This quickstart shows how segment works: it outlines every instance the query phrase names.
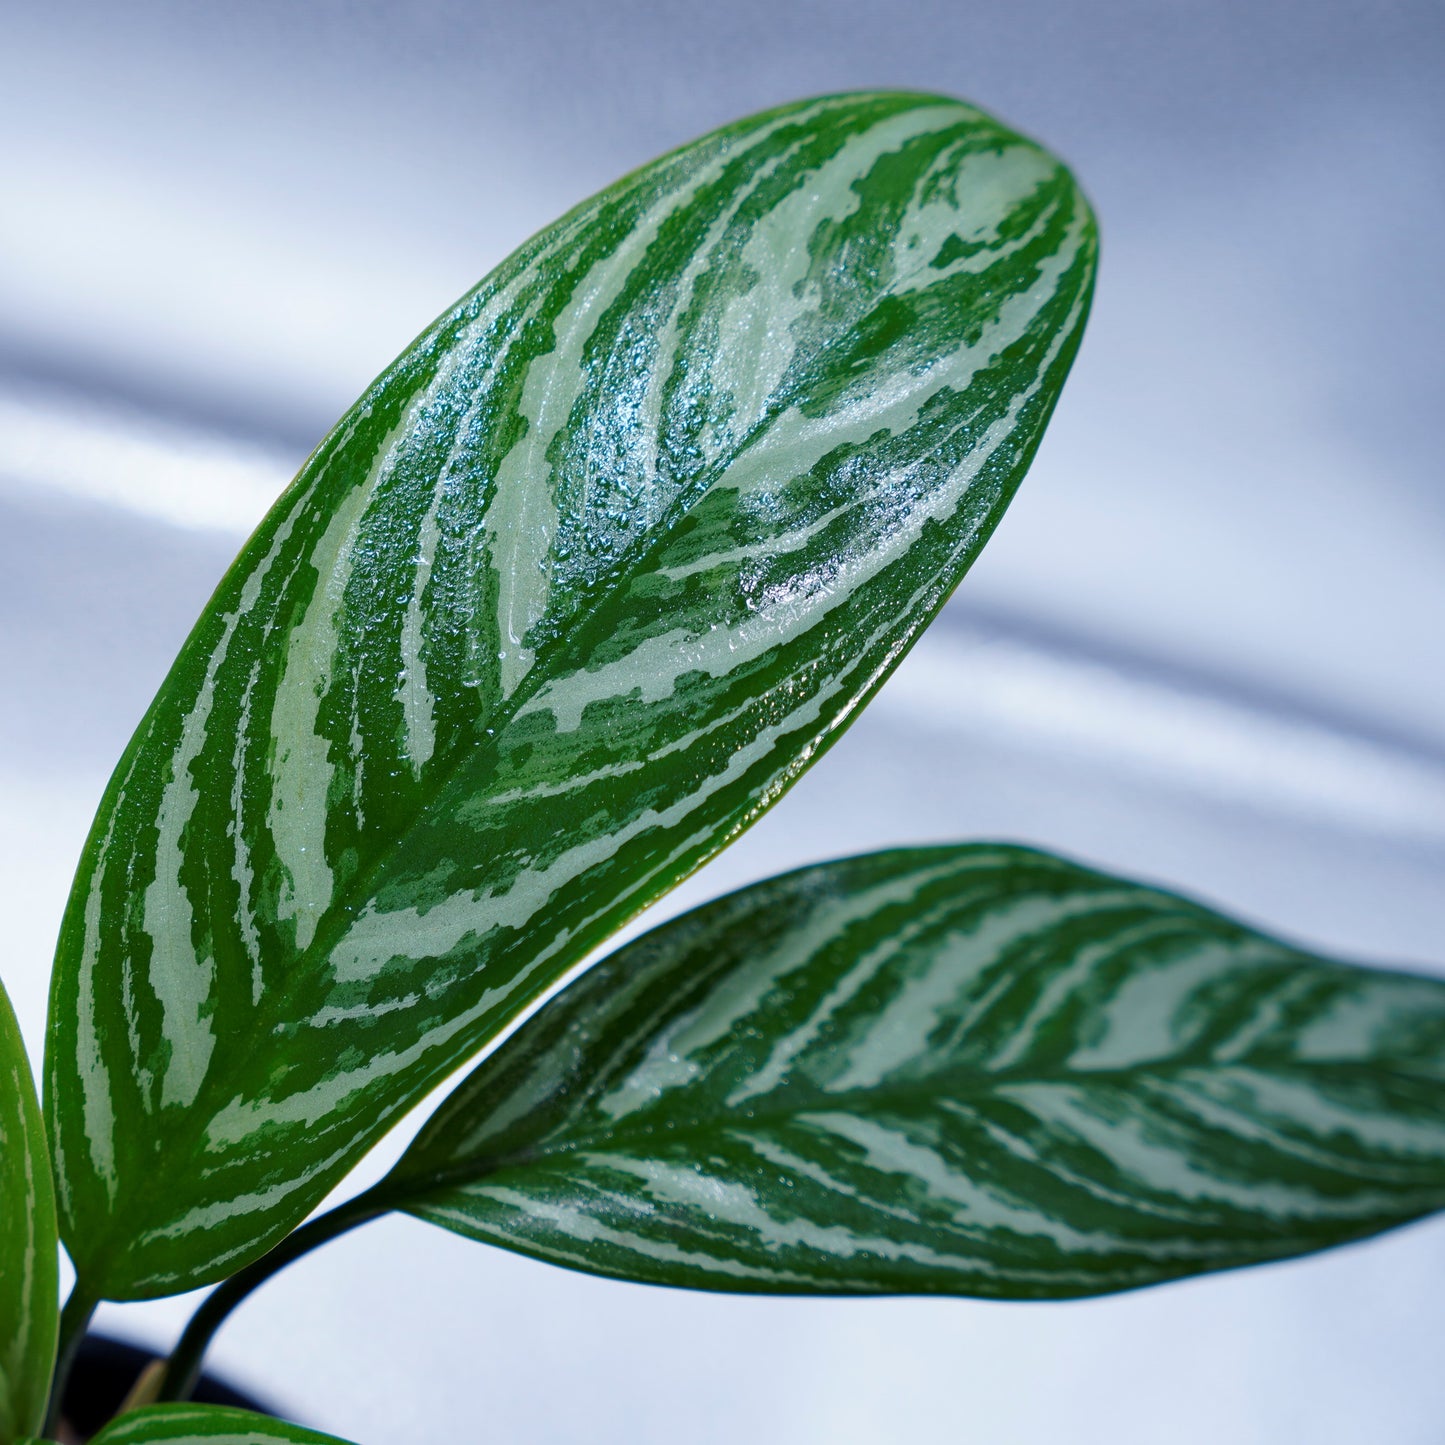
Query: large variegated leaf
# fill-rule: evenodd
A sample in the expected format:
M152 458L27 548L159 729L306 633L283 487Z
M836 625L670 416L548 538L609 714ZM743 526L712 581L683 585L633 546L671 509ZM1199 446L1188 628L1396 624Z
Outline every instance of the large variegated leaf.
M417 341L323 443L222 583L112 779L85 853L62 931L47 1074L59 1152L63 1235L87 1289L118 1299L183 1290L232 1270L292 1228L388 1124L608 933L746 827L839 732L953 588L1002 512L1036 446L1077 344L1091 288L1095 246L1090 213L1065 169L973 108L933 97L870 93L798 104L731 126L641 169L540 233Z
M39 1430L44 1417L57 1341L58 1311L58 1236L50 1157L27 1055L6 993L0 987L0 1445L7 1445Z
M1293 1255L1371 1234L1445 1206L1445 982L1314 959L1179 898L1017 848L984 845L891 852L830 864L751 887L653 931L571 984L475 1070L432 1119L381 1190L398 1207L462 1233L569 1266L635 1280L718 1289L795 1292L938 1292L1014 1298L1082 1297Z
M126 1414L108 1425L92 1439L92 1445L347 1445L344 1441L286 1422L234 1408L188 1404L170 1404L149 1407Z

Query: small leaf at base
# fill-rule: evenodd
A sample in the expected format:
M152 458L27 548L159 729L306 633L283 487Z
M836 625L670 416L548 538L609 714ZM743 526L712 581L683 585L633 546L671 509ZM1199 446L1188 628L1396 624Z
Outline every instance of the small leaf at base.
M346 1441L266 1416L234 1408L189 1404L153 1405L118 1418L93 1437L90 1445L273 1445L347 1445Z

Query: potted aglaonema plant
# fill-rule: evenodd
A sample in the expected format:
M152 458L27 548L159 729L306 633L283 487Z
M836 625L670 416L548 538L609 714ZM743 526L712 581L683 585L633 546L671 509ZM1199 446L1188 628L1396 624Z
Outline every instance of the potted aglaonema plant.
M536 235L416 341L325 438L222 581L113 775L85 849L59 939L47 1044L44 1128L13 1028L5 1035L3 1445L41 1429L96 1304L216 1286L170 1357L96 1441L319 1440L301 1427L188 1401L207 1343L233 1307L280 1267L341 1232L394 1209L554 1263L633 1280L732 1291L1053 1299L1098 1294L1306 1252L1385 1229L1445 1204L1445 985L1314 958L1179 898L1027 849L987 843L897 850L829 863L755 885L647 933L569 984L478 1065L378 1186L305 1223L321 1200L427 1090L489 1045L616 929L736 836L824 752L898 662L977 556L1027 468L1078 346L1094 283L1095 222L1072 177L1047 153L970 106L926 94L864 93L800 102L725 127L636 171ZM75 1266L76 1285L56 1323L57 1238Z

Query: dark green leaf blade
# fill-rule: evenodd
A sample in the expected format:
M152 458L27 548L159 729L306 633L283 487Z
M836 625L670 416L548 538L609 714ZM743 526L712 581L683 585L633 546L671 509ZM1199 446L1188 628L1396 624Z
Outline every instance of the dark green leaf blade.
M1089 209L1059 163L971 108L935 97L868 93L802 103L728 127L632 174L531 240L409 349L321 446L220 587L113 778L82 862L62 933L51 1021L47 1087L59 1149L63 1235L87 1288L118 1299L189 1289L236 1268L292 1228L392 1121L617 926L736 835L824 749L886 675L977 554L1028 464L1073 355L1088 305L1096 246Z
M235 1408L189 1404L164 1404L133 1411L108 1424L93 1440L91 1445L273 1445L348 1445L345 1441L276 1419Z
M57 1341L58 1315L58 1234L49 1150L28 1059L8 997L0 986L0 1445L37 1433L43 1422Z
M382 1188L395 1206L458 1232L568 1266L633 1280L725 1290L821 1293L952 1293L1012 1299L1095 1295L1308 1252L1381 1231L1445 1206L1445 982L1315 959L1177 897L1019 848L976 845L882 853L820 866L751 887L652 931L570 984L469 1076L432 1118Z

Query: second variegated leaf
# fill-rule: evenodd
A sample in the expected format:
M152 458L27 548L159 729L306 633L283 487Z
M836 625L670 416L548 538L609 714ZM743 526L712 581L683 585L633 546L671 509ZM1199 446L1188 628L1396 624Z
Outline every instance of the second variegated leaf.
M48 1085L64 1233L84 1293L126 1299L189 1289L237 1268L291 1229L397 1117L615 928L737 834L838 735L954 587L998 519L1031 458L1078 343L1092 285L1095 245L1088 205L1057 161L973 108L936 96L864 93L797 104L724 128L634 173L536 236L417 341L324 441L220 586L113 777L85 852L62 930L49 1034Z
M1299 1254L1374 1233L1445 1207L1445 981L1346 966L1307 955L1180 898L1022 849L980 845L884 853L817 867L741 891L647 934L567 987L478 1068L442 1106L374 1197L463 1234L568 1266L627 1279L712 1289L804 1293L947 1293L1019 1299L1088 1296Z

